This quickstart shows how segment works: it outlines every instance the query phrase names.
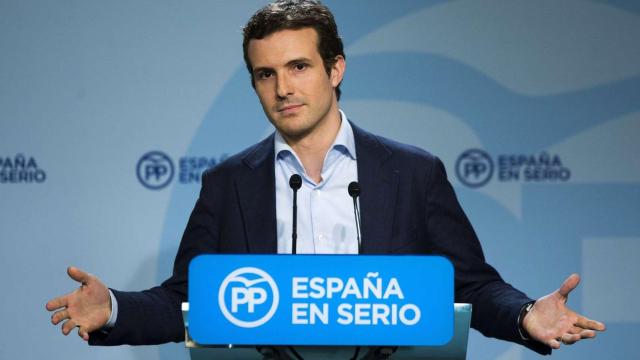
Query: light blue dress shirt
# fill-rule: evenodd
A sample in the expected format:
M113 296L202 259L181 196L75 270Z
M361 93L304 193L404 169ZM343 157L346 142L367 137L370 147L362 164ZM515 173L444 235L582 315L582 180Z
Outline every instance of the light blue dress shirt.
M357 161L353 131L344 113L340 110L341 124L336 138L325 156L321 173L321 181L317 184L307 175L299 158L277 131L275 135L275 173L276 195L277 243L277 253L292 253L292 212L293 192L289 185L289 178L294 174L299 174L303 180L297 196L297 254L358 254L358 246L353 201L348 192L349 183L357 180Z
M289 185L289 178L294 174L299 174L303 180L301 187L298 191L297 254L358 254L358 246L353 201L348 192L349 183L357 180L357 167L355 145L353 131L344 113L340 109L341 121L340 128L335 140L325 156L321 173L321 181L316 184L306 173L299 158L277 131L275 135L275 163L277 242L277 250L279 254L292 252L292 228L293 192ZM114 327L118 313L118 303L113 293L109 290L112 307L111 316L103 329L108 330Z

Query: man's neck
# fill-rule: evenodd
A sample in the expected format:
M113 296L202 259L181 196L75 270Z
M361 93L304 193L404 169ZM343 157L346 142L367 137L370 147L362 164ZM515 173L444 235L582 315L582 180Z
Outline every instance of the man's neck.
M299 139L285 139L298 156L304 168L306 173L314 182L319 183L322 179L321 175L325 157L330 147L335 140L341 125L341 117L337 105L332 107L325 120L318 124L318 127L308 134Z

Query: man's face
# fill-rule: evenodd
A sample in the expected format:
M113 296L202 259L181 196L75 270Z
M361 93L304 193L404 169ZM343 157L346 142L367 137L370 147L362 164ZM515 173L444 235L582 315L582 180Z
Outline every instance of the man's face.
M318 36L313 28L305 28L297 30L284 30L278 31L262 39L253 39L248 44L248 56L253 69L255 89L265 113L271 122L287 140L300 139L320 129L330 118L338 115L335 89L342 79L344 68L344 59L339 56L329 76L325 70L322 59L317 49Z

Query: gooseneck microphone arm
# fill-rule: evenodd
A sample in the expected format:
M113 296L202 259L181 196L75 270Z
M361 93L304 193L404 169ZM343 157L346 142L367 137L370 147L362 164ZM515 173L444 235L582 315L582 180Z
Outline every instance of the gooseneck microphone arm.
M358 254L361 254L362 252L359 221L360 217L358 204L357 199L360 194L360 187L359 183L354 181L348 185L348 191L349 195L353 198L354 212L356 228L357 237L358 245Z
M302 184L301 176L297 174L293 174L289 180L289 184L293 192L293 204L292 227L292 254L297 254L297 192L300 188Z

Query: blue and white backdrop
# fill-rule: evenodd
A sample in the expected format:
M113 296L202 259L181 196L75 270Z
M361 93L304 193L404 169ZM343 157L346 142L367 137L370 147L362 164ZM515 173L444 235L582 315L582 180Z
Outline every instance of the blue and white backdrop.
M346 46L348 67L341 106L357 124L374 132L427 149L443 158L459 197L481 239L487 257L508 281L536 298L556 288L572 272L582 273L584 281L569 300L572 307L608 324L608 330L594 342L585 342L555 352L558 359L606 358L637 359L640 316L634 305L638 298L640 239L640 7L634 0L598 1L594 0L534 1L508 0L396 1L326 1L335 12ZM240 28L263 1L32 1L0 0L0 268L4 277L0 302L0 359L187 359L183 344L143 347L90 348L75 335L65 338L50 323L44 302L75 287L64 271L70 263L99 275L110 287L131 291L153 286L169 276L178 242L199 190L200 171L264 137L271 130L253 93L242 61ZM473 333L469 345L470 359L532 359L536 355L525 349ZM136 169L155 168L172 172L148 178Z

